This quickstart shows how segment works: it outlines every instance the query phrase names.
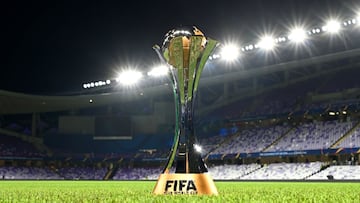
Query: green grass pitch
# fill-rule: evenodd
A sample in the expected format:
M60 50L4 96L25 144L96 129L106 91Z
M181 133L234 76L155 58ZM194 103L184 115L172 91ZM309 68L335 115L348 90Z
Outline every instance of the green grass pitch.
M360 182L215 182L219 192L219 196L200 196L178 195L173 196L163 195L156 196L151 193L156 181L0 181L0 202L49 202L53 203L60 202L141 202L177 202L182 203L193 202L197 203L204 202L212 202L216 203L227 202L327 202L360 202Z

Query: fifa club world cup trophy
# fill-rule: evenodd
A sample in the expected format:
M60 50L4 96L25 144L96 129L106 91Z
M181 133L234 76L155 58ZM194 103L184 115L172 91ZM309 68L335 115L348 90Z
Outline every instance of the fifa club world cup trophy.
M218 194L216 187L210 175L198 149L196 143L196 137L194 133L193 120L194 112L195 98L201 74L204 67L210 55L219 43L214 40L205 37L203 33L195 27L188 28L174 29L168 32L161 47L157 45L153 47L163 62L169 66L169 74L172 84L175 102L176 119L174 140L168 160L162 174L161 173L153 192L155 194L187 194L214 195ZM170 169L175 166L175 173L170 173Z

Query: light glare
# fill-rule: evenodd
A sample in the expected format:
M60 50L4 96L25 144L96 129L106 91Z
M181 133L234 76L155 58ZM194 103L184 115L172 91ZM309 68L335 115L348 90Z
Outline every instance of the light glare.
M324 32L325 31L326 31L330 33L336 33L340 30L341 26L340 28L340 24L339 22L334 20L329 20L331 21L328 21L326 25L322 28Z
M261 38L260 42L258 44L259 48L261 48L265 50L270 50L274 48L275 46L275 41L272 37L268 36L264 36L266 37Z
M142 73L138 71L132 70L128 70L120 73L116 80L120 83L124 85L132 85L138 82L142 77Z
M202 147L200 145L194 144L194 148L197 152L201 152L202 151Z
M160 77L168 74L168 70L169 71L167 66L165 65L161 65L156 67L155 67L150 71L148 73L149 76Z
M225 46L221 49L221 53L220 54L222 59L226 60L227 61L232 61L236 60L239 56L240 55L239 48L234 44L226 44L228 45L223 45Z
M296 43L300 43L304 41L306 38L306 33L304 29L298 28L294 28L296 29L293 29L288 37L288 39Z

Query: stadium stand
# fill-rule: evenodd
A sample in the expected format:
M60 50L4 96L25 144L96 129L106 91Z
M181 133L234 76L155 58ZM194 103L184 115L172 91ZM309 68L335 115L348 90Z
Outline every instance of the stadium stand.
M334 143L343 135L349 131L354 126L354 122L344 122L342 123L338 121L327 121L323 122L317 122L302 124L298 126L293 130L285 136L277 143L268 148L266 151L284 151L299 150L322 149L326 149L330 147Z
M358 165L333 165L335 166L331 166L320 172L315 174L315 175L308 177L307 180L360 180L360 166Z
M38 167L15 166L2 166L4 167L0 167L0 177L3 179L25 180L29 179L38 180L55 180L64 179L59 175L55 173L55 172L48 168Z
M211 153L214 154L229 154L246 153L259 152L269 145L289 130L289 126L275 126L271 127L263 127L248 129L242 131L237 135L232 138Z
M56 170L59 175L64 179L77 180L100 180L104 179L107 169L106 168L86 167L64 167Z
M43 157L46 155L43 153L38 151L34 146L34 145L19 138L11 136L5 135L0 134L0 157L19 157L36 158Z
M202 153L205 154L212 152L212 150L216 149L219 145L225 141L227 137L220 135L214 135L216 136L211 136L203 138L199 140L199 144L201 145L202 149Z
M359 123L357 127L358 128L356 128L350 132L349 133L346 137L342 138L344 139L335 147L350 148L359 147L360 145L360 128Z
M153 179L157 179L157 178L161 172L161 168L120 168L116 173L113 178L115 180L140 180Z
M304 179L309 176L315 173L321 169L322 163L320 162L312 162L310 163L275 163L262 167L262 168L242 177L241 178L241 179L250 180L299 180Z
M214 166L209 168L209 172L213 178L213 179L218 180L231 180L242 179L240 178L262 167L258 164L238 165L230 165L226 164L224 165Z

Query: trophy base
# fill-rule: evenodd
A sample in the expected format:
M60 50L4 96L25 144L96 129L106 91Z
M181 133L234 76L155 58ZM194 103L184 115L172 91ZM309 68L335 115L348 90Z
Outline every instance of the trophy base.
M158 195L176 195L180 194L191 195L218 195L218 192L213 180L208 173L189 173L191 174L183 173L178 173L170 174L164 173L160 175L153 191L153 194Z

